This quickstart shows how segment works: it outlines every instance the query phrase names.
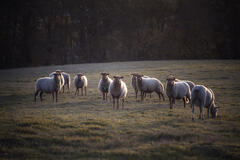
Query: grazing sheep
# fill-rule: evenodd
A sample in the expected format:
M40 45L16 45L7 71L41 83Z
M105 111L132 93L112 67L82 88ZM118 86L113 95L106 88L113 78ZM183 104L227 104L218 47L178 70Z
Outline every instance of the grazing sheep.
M160 100L162 95L163 100L165 100L163 92L164 92L164 87L163 85L158 79L154 78L146 78L142 75L137 75L137 86L139 91L140 89L141 93L141 100L143 101L145 93L149 93L156 92L158 94L159 98Z
M183 80L175 79L176 82L180 82L181 81L185 82L189 85L190 89L191 92L192 88L196 85L191 81L187 80Z
M98 89L102 92L103 98L104 101L106 99L107 102L107 95L109 91L109 86L112 81L112 79L108 77L109 73L101 73L102 77L99 82L98 87Z
M65 86L67 86L68 90L69 93L70 91L69 92L70 88L71 80L70 74L66 73L67 72L62 72L62 76L64 77L64 83L65 81L63 88L63 94L64 92Z
M131 84L135 92L136 98L137 99L138 90L137 83L137 75L139 74L135 73L130 74L132 75L131 82ZM143 77L146 78L151 78L149 77L144 75ZM151 97L151 92L150 94L150 99ZM146 94L145 92L145 96L146 98Z
M48 77L40 78L36 81L35 96L35 103L36 101L36 97L40 91L40 98L42 102L42 94L45 93L51 93L53 98L53 102L54 100L54 92L56 95L56 101L57 103L57 98L58 92L60 88L61 82L60 83L61 79L61 78L60 74L56 73L55 74L54 72L53 77Z
M56 70L56 71L49 74L49 77L54 77L52 76L56 73L60 74L61 78L60 85L59 92L62 91L65 83L65 80L61 70ZM64 91L63 90L63 92L64 92Z
M194 105L199 106L200 112L199 119L200 119L204 120L204 116L203 109L205 106L208 110L207 109L208 119L209 117L209 111L211 114L213 119L214 118L217 116L217 112L219 107L216 106L215 101L215 96L212 90L202 85L197 85L193 88L191 98L192 116L192 120L194 120Z
M122 108L124 108L124 103L127 93L127 87L125 83L125 82L122 81L123 77L124 76L113 76L114 79L111 84L110 82L109 88L109 92L112 97L113 101L113 110L115 107L115 98L117 101L117 109L119 109L119 99L122 99Z
M74 78L74 84L76 88L75 95L76 95L78 94L79 96L79 88L81 88L81 91L83 97L83 87L85 91L85 97L87 94L87 88L88 82L86 76L81 73L78 73Z
M186 105L186 98L187 98L189 102L191 95L190 87L187 83L182 81L178 82L175 81L175 77L169 77L171 78L167 78L166 93L169 98L170 105L170 109L172 109L174 101L176 100L174 99L183 99L184 104L184 108Z

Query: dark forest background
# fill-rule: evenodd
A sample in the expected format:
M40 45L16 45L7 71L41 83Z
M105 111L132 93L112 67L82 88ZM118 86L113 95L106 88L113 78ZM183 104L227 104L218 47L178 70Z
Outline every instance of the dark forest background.
M240 9L239 0L38 0L10 0L6 1L1 1L0 12L0 68L61 64L93 62L124 61L140 60L183 59L233 59L240 58L240 33L239 16Z

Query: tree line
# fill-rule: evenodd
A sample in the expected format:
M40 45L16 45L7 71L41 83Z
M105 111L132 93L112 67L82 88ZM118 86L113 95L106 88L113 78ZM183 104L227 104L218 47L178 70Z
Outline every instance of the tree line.
M196 1L192 0L80 0L43 0L39 1L25 0L9 0L1 2L0 17L0 44L1 48L0 61L0 68L62 64L94 62L125 61L139 60L174 59L234 59L239 58L240 41L239 40L239 29L240 27L238 23L240 6L238 0L200 0Z

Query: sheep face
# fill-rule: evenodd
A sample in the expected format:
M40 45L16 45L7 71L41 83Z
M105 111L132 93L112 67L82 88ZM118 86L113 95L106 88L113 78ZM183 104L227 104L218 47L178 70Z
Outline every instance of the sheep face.
M59 90L59 86L61 79L61 75L57 73L54 73L54 80L56 84L58 87L57 87Z
M174 85L175 78L167 78L167 86L169 89L173 89L172 88Z
M214 105L214 106L211 107L211 111L210 112L212 116L212 118L216 118L217 117L218 107Z
M101 73L102 77L103 80L107 80L109 73Z
M78 74L77 75L79 83L80 82L82 81L82 76L84 75L80 73Z
M139 87L141 88L142 86L142 79L143 75L137 75L137 82Z
M115 86L120 86L121 84L121 79L123 79L123 76L114 76L113 79L114 77L114 82Z

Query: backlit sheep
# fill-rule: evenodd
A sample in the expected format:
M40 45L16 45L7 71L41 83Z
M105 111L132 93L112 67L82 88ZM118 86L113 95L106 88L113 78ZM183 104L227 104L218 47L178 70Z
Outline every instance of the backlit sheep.
M207 109L208 119L209 117L209 111L211 114L213 119L214 118L217 116L217 112L219 107L216 106L215 101L215 96L212 90L202 85L196 85L192 90L191 100L192 114L192 118L194 121L194 105L199 106L200 112L199 119L205 120L204 119L204 115L203 110L205 106L208 110Z
M49 74L49 77L54 77L52 76L56 73L60 74L61 79L60 84L59 92L62 91L65 83L64 75L63 77L62 72L61 70L56 70L56 71Z
M115 107L115 101L117 101L117 109L119 109L119 99L122 99L122 108L124 108L124 102L127 95L127 87L125 83L125 82L122 81L123 77L124 76L116 76L112 77L114 78L112 83L110 84L109 88L109 92L112 97L113 101L113 110Z
M81 88L81 93L83 97L83 88L85 92L85 97L87 94L87 88L88 82L86 76L81 73L78 73L74 78L74 84L76 88L75 95L79 95L79 88Z
M34 99L36 103L36 97L40 91L40 98L42 102L42 94L45 93L51 93L53 98L53 102L54 100L54 94L55 92L56 101L57 103L57 98L58 92L60 88L61 82L60 83L61 79L61 78L60 74L56 73L55 74L54 72L53 77L49 77L39 78L36 82L35 94L35 98Z
M177 82L175 81L175 77L169 77L168 79L167 77L166 93L169 98L170 105L170 109L172 109L174 101L176 100L174 99L183 99L184 104L184 108L186 105L186 100L190 101L191 95L190 87L187 83L183 81Z
M160 100L162 95L163 100L165 100L164 96L163 92L164 94L164 87L163 85L158 79L154 78L146 78L142 75L137 75L137 86L139 91L140 89L141 93L141 100L143 101L145 94L145 93L149 93L156 92L158 94L159 98Z
M111 77L110 79L109 77L109 73L101 73L102 78L100 80L98 85L98 89L102 92L103 97L104 98L102 99L107 101L107 97L109 90L109 86L112 81Z

